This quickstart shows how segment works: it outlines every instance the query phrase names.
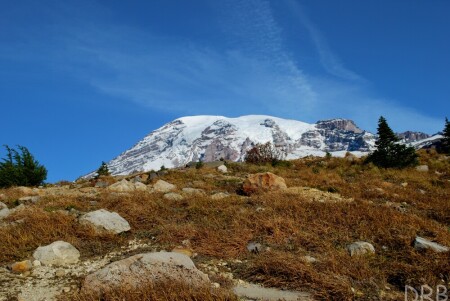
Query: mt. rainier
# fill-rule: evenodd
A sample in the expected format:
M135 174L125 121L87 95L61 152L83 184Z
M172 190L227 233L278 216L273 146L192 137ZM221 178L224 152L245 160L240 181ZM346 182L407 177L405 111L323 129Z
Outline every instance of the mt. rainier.
M309 155L324 156L327 151L334 156L343 156L348 151L358 155L362 155L374 149L375 135L358 128L353 121L345 119L336 119L320 121L314 124L268 116L258 115L251 115L234 118L219 116L200 116L182 117L171 122L152 132L130 149L126 151L108 163L109 170L114 175L124 175L139 171L159 170L162 165L168 168L183 166L192 161L215 161L221 158L233 161L243 161L247 150L256 144L270 142L284 151L288 160Z

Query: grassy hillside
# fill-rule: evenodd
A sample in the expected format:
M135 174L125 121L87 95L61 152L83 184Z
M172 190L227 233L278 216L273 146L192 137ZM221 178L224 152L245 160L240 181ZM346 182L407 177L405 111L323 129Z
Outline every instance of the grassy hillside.
M6 219L12 225L0 227L0 261L2 265L28 258L38 246L61 240L69 242L81 251L82 259L102 255L127 245L128 241L136 239L161 250L171 250L187 239L195 255L194 263L225 289L220 296L211 297L209 292L195 292L203 296L196 299L233 299L226 291L232 283L226 273L232 273L234 279L241 279L266 286L311 292L317 300L403 300L404 285L417 287L425 283L432 287L438 284L450 286L450 253L418 252L411 246L416 236L424 237L450 247L450 159L432 152L420 152L420 161L431 169L427 172L420 172L412 168L401 170L392 169L386 170L363 164L355 158L308 158L292 161L291 165L275 167L228 163L228 174L224 175L209 167L172 170L160 178L177 186L180 194L182 188L192 187L204 190L204 195L184 195L184 200L166 200L161 193L136 192L125 194L113 193L101 188L89 188L94 183L84 182L83 187L45 188L54 193L43 193L37 204L29 204ZM122 235L99 234L76 220L77 212L87 212L102 208L117 212L130 223L132 230ZM248 196L238 194L243 180L248 174L269 171L284 178L288 187L310 187L318 190L295 190L256 193ZM368 241L376 247L375 255L350 257L346 249L347 245L356 241ZM18 199L24 195L18 189L0 190L9 209L19 205ZM178 292L181 299L194 300L188 288L160 287L161 296L168 292ZM262 244L262 252L252 253L246 249L250 241ZM217 192L227 192L231 196L218 200L211 199L211 195ZM212 262L221 262L216 271L205 268ZM308 262L304 256L315 257L316 262ZM142 294L130 300L143 300L144 288ZM75 294L74 298L88 299ZM111 295L108 300L116 300Z

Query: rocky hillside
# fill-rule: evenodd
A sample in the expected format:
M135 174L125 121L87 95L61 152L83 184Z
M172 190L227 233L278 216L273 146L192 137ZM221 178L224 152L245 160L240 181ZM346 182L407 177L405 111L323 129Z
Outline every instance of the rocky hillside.
M273 167L229 162L219 166L207 164L201 168L180 168L158 173L146 173L65 183L36 188L18 187L0 190L0 300L52 301L71 300L75 301L208 300L404 300L405 284L418 289L424 284L434 288L438 285L450 286L450 205L448 198L450 191L450 158L430 151L420 152L420 167L401 170L380 169L363 163L352 155L342 158L305 158L292 161L290 165Z

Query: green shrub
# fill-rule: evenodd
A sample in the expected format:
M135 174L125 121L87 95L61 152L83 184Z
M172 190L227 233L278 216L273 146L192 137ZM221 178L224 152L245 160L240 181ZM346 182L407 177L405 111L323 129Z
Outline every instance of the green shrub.
M18 151L5 145L7 152L6 158L2 159L4 161L0 163L0 187L23 186L37 186L43 184L43 183L47 176L47 171L45 167L41 165L34 158L26 147L17 145Z

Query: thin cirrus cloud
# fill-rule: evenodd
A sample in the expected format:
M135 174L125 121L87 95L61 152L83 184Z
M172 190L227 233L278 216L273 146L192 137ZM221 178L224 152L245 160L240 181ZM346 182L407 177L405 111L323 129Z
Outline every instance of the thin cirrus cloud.
M275 18L269 0L251 0L245 1L227 0L212 4L217 14L217 21L223 31L215 33L224 41L220 44L196 41L189 37L177 38L163 36L133 27L121 26L95 16L82 19L57 17L55 23L46 26L47 34L53 36L48 42L42 34L27 43L33 43L33 54L10 49L9 54L45 61L90 85L103 93L149 108L163 112L176 112L181 115L212 114L234 115L255 114L269 114L311 122L321 119L339 117L354 119L362 128L373 130L379 115L384 115L395 125L414 130L417 124L422 124L421 130L432 131L441 126L441 121L430 118L378 95L371 90L370 83L361 76L345 67L316 26L296 1L288 0L284 2L308 33L314 45L325 73L320 75L313 75L298 63L297 57L293 56L283 39L283 29ZM48 14L60 15L59 6L49 10ZM107 9L96 5L96 12Z

